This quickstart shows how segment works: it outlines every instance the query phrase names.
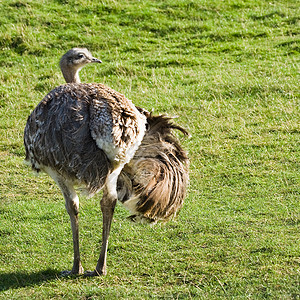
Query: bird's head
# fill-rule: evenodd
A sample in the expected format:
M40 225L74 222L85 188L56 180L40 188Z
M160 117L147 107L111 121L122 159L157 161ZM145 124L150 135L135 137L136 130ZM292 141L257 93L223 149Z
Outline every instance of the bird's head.
M60 61L60 67L63 74L67 82L78 82L79 80L78 73L82 67L83 67L87 64L92 63L101 63L102 61L92 56L92 54L85 48L73 48L63 55Z
M85 48L73 48L63 55L60 62L60 66L62 64L66 65L70 67L82 68L85 65L91 63L101 63L102 61L92 56L92 54Z

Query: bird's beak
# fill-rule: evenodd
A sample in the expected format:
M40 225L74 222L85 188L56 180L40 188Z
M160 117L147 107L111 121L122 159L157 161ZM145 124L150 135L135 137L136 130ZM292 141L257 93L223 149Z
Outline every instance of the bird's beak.
M102 63L102 61L98 59L93 57L91 60L92 63Z

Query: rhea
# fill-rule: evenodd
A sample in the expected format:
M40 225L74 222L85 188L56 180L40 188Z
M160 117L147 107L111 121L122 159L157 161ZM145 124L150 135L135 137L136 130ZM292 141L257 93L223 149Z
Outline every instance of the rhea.
M188 156L173 133L174 128L188 134L183 128L173 123L170 117L162 115L156 116L136 106L123 95L102 84L96 83L80 83L79 70L88 63L97 63L102 62L93 57L87 49L75 48L67 52L60 61L61 70L67 83L52 89L37 106L28 118L24 133L24 142L26 153L26 160L33 170L45 172L53 178L64 196L66 209L70 217L73 239L74 260L71 271L64 271L63 275L84 273L81 261L79 247L79 199L75 187L83 189L91 196L103 189L103 194L100 202L103 222L101 251L95 270L85 274L89 276L106 275L106 263L108 240L115 206L118 199L132 213L131 220L152 223L168 220L176 215L182 206L188 181Z

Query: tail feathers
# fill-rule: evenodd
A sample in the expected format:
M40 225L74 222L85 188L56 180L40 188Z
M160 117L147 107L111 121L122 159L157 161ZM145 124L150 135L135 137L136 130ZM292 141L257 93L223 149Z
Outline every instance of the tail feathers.
M118 193L120 201L131 211L133 215L130 219L144 223L155 223L158 221L166 221L175 216L181 208L186 194L186 190L188 183L188 167L189 163L186 153L172 133L172 129L185 130L169 121L172 120L165 116L150 117L147 118L150 127L147 131L142 143L131 162L124 168L120 176L118 184Z

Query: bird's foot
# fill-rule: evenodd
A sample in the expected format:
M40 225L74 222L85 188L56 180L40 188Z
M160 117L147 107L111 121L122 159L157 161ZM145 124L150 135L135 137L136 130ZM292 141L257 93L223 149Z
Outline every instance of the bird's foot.
M92 277L106 275L106 273L104 272L99 271L95 270L93 271L86 271L84 274L85 277Z
M72 271L65 270L63 271L59 274L63 277L66 277L72 276L76 275L72 273Z
M68 270L62 271L60 275L63 277L76 276L84 274L84 270L82 266L80 265L78 269L77 267L75 271L74 268L70 271Z

